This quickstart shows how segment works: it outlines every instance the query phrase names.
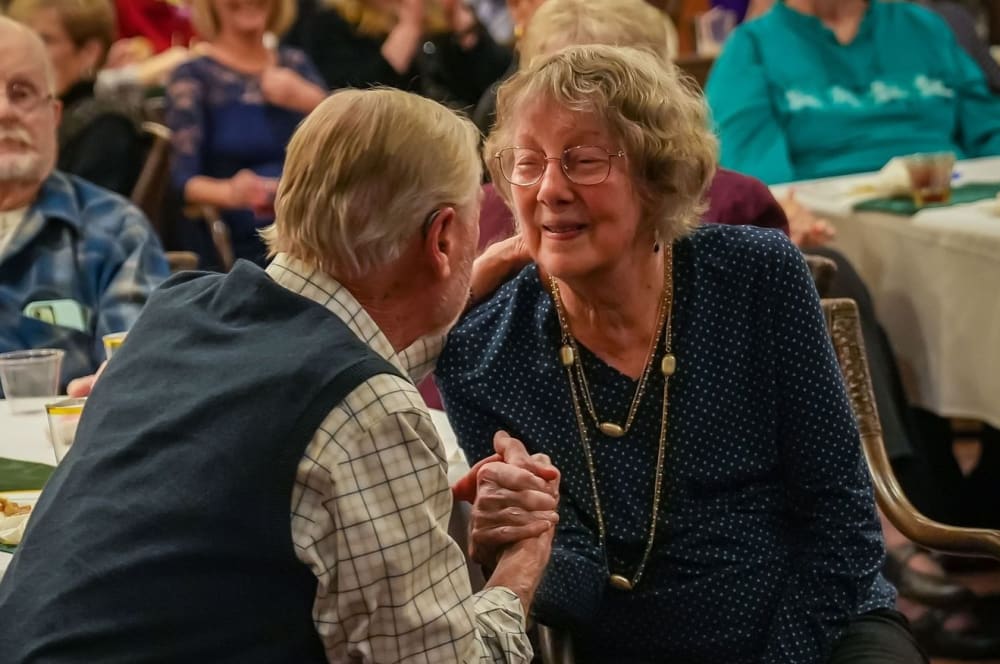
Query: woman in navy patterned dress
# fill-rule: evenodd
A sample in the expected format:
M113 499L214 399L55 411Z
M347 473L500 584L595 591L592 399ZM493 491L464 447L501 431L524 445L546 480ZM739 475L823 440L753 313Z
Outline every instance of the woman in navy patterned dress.
M257 234L260 227L273 222L273 200L286 146L296 126L326 95L324 83L310 61L301 50L277 48L267 40L276 38L294 21L295 5L294 0L194 0L193 20L199 35L208 41L207 53L176 68L168 85L166 121L173 133L172 184L188 205L208 205L221 209L222 218L229 228L236 256L264 263L264 246ZM198 251L209 266L215 259L194 226L185 226L187 248Z
M498 121L484 148L493 179L513 211L531 264L465 316L452 331L436 372L449 416L471 461L485 457L494 432L502 429L523 440L531 452L548 454L562 473L560 520L549 568L535 599L538 620L570 631L583 661L719 663L924 662L903 618L893 610L894 591L879 573L885 552L857 432L808 269L794 247L780 231L725 226L695 228L715 165L716 143L707 126L705 105L653 57L630 49L586 45L542 58L504 84L498 95Z

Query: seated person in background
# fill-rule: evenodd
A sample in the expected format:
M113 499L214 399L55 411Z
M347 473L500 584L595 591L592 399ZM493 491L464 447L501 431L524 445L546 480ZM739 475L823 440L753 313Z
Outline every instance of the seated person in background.
M0 171L0 352L45 347L64 348L67 352L62 365L62 382L95 371L104 356L101 336L130 328L152 290L168 275L168 267L158 241L142 213L122 198L77 178L53 170L57 156L56 135L61 103L53 98L56 80L41 39L27 27L0 16Z
M779 232L744 226L704 226L694 231L714 169L716 146L705 106L658 57L632 49L593 45L570 47L534 61L499 88L497 122L483 150L494 181L513 211L532 263L464 317L450 333L436 372L451 421L470 460L492 453L483 440L498 430L510 431L532 452L547 454L562 473L560 516L551 560L536 597L537 620L570 630L582 661L775 663L878 662L925 662L894 605L895 593L879 572L885 552L860 441L808 268L797 249Z
M325 87L308 58L300 51L288 48L276 49L265 40L265 33L282 34L295 18L294 0L194 0L193 19L199 35L208 42L206 54L182 64L174 71L167 88L166 122L173 134L172 184L190 207L205 205L220 208L223 221L229 226L236 257L264 263L264 247L257 230L273 221L273 200L286 146L298 122L326 96ZM214 265L214 253L204 234L204 225L188 222L179 233L187 236L181 248L196 250L208 266Z
M977 32L975 18L966 3L952 0L911 0L932 10L943 18L951 29L958 43L973 59L983 72L989 88L995 93L1000 93L1000 64L991 56L989 46ZM755 18L770 10L776 0L751 0L747 19Z
M14 0L9 9L10 16L34 29L46 44L56 74L56 92L63 106L62 119L59 128L59 169L125 196L129 196L141 169L143 157L142 141L138 129L139 111L118 99L95 96L95 77L102 66L115 34L114 10L108 0Z
M521 443L501 434L492 445L509 464L494 459L470 475L477 484L477 502L520 495L534 510L494 522L509 535L485 589L473 595L463 551L446 533L452 505L444 447L410 378L434 364L421 337L447 329L465 305L478 232L479 136L472 124L430 100L394 89L334 94L309 116L292 138L268 247L276 256L266 271L243 260L227 275L184 272L158 290L90 395L74 444L48 482L0 588L0 650L9 661L92 662L529 662L531 655L524 619L551 548L559 475L543 456L528 457Z
M325 0L306 24L298 27L299 44L313 60L331 89L385 85L416 92L456 107L471 107L486 89L508 69L511 57L510 50L496 44L463 0Z
M784 0L756 20L742 24L730 35L709 76L706 93L721 142L721 165L755 176L770 184L879 169L894 156L917 152L952 151L960 158L1000 154L1000 98L989 93L982 72L957 43L947 25L929 10L910 3L857 0Z
M537 10L544 4L546 0L507 0L507 7L513 23L514 33L519 42L516 49L515 61L507 72L484 92L471 114L472 119L484 133L488 133L495 119L496 93L499 85L517 70L523 55L523 45L520 41L524 36L527 28ZM666 30L663 43L656 46L656 52L665 51L670 59L676 58L678 47L678 36L672 20L666 12L658 10L654 22L658 29ZM597 28L597 26L587 25L587 32Z

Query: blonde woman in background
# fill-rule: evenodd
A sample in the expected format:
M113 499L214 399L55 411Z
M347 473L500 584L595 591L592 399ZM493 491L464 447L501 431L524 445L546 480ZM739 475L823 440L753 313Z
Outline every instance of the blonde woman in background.
M188 204L213 206L222 210L222 218L229 226L236 256L264 263L264 249L257 230L273 220L273 199L288 140L299 122L327 95L325 85L306 54L292 48L277 48L276 40L295 20L294 0L194 0L192 18L198 35L207 42L205 54L177 67L168 83L166 121L173 134L172 184ZM203 265L213 266L215 257L200 224L187 224L183 245L202 254Z
M331 89L385 85L420 93L455 107L471 107L489 86L507 71L511 56L509 49L495 43L463 0L320 0L310 21L297 27L296 41L312 58Z

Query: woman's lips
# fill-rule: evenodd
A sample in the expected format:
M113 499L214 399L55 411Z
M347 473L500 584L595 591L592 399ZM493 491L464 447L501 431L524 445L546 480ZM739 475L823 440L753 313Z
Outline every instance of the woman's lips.
M543 224L542 229L547 238L558 240L567 240L572 239L580 235L586 228L586 224Z

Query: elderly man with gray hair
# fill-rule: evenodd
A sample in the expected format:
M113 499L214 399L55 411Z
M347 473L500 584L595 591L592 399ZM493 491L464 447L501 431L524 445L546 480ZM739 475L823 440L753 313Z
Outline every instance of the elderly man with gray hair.
M104 357L102 335L127 330L136 319L151 290L168 275L168 267L157 238L142 213L123 198L73 176L54 170L57 156L57 133L62 105L54 96L54 75L42 40L28 28L0 15L0 352L50 347L65 349L61 382L93 372Z
M228 275L179 274L158 290L90 395L74 445L46 486L0 590L0 651L12 661L79 662L527 662L533 652L525 634L525 616L550 551L558 497L558 473L544 455L528 456L520 442L499 431L493 441L497 454L473 469L457 492L477 501L475 541L499 553L485 589L473 595L463 553L446 531L454 497L447 482L445 450L413 381L432 368L441 336L465 307L478 234L480 164L474 125L430 100L396 90L351 91L333 94L306 119L291 140L276 206L277 221L265 238L274 259L266 271L242 261Z

